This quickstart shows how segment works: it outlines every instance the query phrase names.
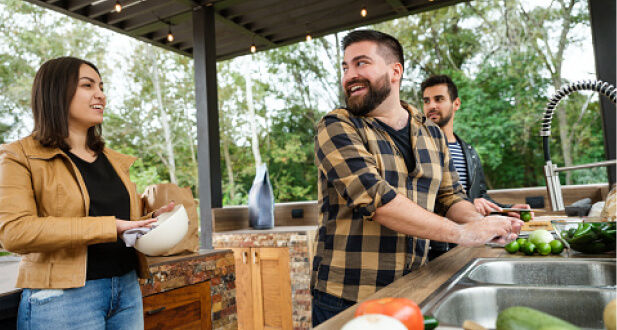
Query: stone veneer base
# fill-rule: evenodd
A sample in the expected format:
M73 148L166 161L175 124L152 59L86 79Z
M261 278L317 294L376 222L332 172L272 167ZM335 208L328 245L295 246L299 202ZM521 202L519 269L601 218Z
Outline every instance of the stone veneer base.
M152 278L140 282L143 297L210 280L211 300L211 321L213 329L238 329L236 306L235 271L233 252L229 250L203 251L198 254L192 254L169 257L149 258Z

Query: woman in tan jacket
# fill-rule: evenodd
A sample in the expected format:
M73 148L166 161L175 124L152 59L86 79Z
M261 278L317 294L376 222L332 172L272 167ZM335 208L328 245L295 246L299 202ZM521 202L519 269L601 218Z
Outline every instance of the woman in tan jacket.
M17 283L23 290L18 315L18 329L143 329L142 297L136 276L148 275L144 256L126 246L120 238L125 230L151 225L156 220L151 218L174 207L169 205L146 217L142 217L141 204L134 185L129 178L129 169L135 158L118 153L105 147L101 134L106 98L98 69L92 63L72 57L62 57L45 62L36 74L32 89L33 133L28 137L0 147L0 242L6 250L22 254Z

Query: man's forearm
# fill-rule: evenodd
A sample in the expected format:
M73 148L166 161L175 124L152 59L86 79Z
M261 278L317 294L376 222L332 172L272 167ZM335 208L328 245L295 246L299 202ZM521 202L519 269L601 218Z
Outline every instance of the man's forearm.
M417 204L402 195L398 194L393 200L377 209L373 220L393 230L409 235L435 240L450 242L456 242L460 230L459 225L445 218L426 210ZM455 204L460 204L461 202Z
M401 233L428 239L455 243L466 246L477 246L493 240L504 245L509 241L516 238L520 225L513 230L512 222L509 218L498 216L483 217L477 212L472 204L465 201L456 203L449 208L447 215L455 219L458 223L428 211L402 195L398 194L393 200L377 209L372 219L384 226Z
M481 219L483 218L483 215L479 213L474 205L467 200L463 200L452 205L448 210L446 214L447 218L455 222L462 224Z

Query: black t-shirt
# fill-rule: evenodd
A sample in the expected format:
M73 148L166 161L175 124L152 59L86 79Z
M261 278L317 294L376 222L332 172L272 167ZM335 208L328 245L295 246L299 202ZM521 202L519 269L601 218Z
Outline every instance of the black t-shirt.
M382 127L390 136L403 157L409 174L415 169L415 158L412 149L410 134L410 124L408 119L406 126L400 130L396 130L379 120L377 120ZM416 256L424 256L425 243L425 239L415 239L412 237L408 237L408 250L411 255L415 245ZM407 270L403 273L406 274Z
M399 150L403 157L409 174L415 169L415 159L412 151L412 147L410 137L410 124L408 119L407 124L403 129L396 130L379 120L377 120L382 127L390 136L393 139L396 146Z
M66 150L67 155L71 158L79 170L84 180L90 199L90 207L88 216L114 216L119 219L130 220L130 200L128 192L122 181L105 155L101 152L93 163L87 162ZM91 280L123 275L137 268L137 255L133 248L126 247L123 241L118 237L116 242L94 244L88 246L87 270L86 279Z

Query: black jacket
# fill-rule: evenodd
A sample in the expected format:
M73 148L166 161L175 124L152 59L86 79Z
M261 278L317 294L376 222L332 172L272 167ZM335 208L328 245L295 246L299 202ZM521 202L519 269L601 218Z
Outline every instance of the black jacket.
M487 194L487 188L484 174L480 158L475 149L455 134L455 136L460 145L466 161L467 175L468 183L467 181L468 190L466 191L468 200L473 203L473 200L477 198L483 198L492 202L503 208L506 207L511 207L511 204L502 204L495 201ZM456 244L436 241L430 241L429 261L433 259L453 248L456 247Z
M473 203L473 200L477 198L484 198L494 203L503 208L506 207L511 207L511 204L502 204L495 201L487 194L487 188L484 174L480 158L475 149L455 134L455 136L460 145L466 161L468 184L468 189L466 192L469 200Z

